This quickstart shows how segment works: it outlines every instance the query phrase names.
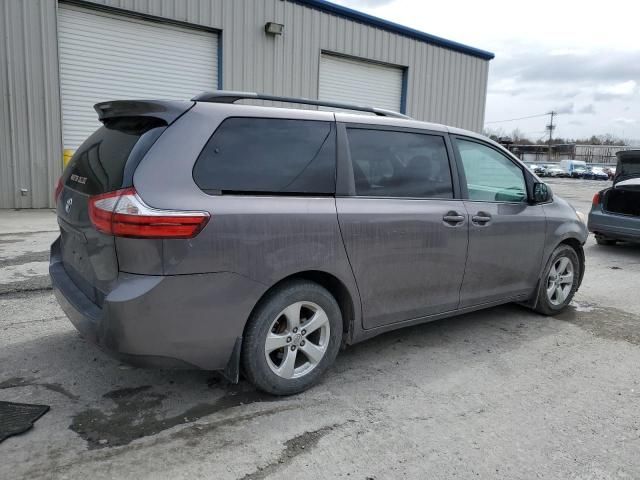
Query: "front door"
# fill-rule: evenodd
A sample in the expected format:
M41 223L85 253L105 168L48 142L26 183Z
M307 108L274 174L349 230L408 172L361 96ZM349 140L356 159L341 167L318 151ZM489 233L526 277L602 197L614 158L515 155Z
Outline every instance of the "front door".
M348 255L358 286L362 303L364 328L370 328L457 309L459 301L459 291L464 272L467 246L468 226L463 201L454 197L451 169L444 136L404 131L353 127L346 130L353 173L354 195L336 198L339 223Z
M467 191L465 205L469 218L469 244L466 269L460 296L460 308L532 294L536 286L541 267L546 231L546 218L542 205L529 205L528 200L524 172L519 164L492 146L470 139L459 137L454 141L461 164L463 184Z

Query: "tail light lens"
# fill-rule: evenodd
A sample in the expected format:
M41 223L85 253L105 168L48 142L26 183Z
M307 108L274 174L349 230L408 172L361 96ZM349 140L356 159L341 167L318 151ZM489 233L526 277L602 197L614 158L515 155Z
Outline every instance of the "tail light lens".
M63 188L63 184L62 177L60 177L57 182L55 187L54 196L54 203L57 203L57 201L61 193Z
M89 215L92 223L97 230L106 234L122 237L143 238L170 238L175 239L195 237L204 227L210 218L209 213L198 211L179 211L155 209L145 204L134 188L128 188L91 197L89 201Z
M592 200L592 207L596 207L600 204L601 200L601 192L597 192L594 196Z

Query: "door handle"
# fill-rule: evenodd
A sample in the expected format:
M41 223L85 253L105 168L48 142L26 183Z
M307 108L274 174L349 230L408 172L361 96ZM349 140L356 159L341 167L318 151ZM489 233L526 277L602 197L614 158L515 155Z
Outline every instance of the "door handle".
M459 214L459 213L454 211L450 211L445 215L443 217L443 221L448 224L453 225L458 225L464 222L465 218L464 216Z
M481 225L485 225L490 222L492 218L490 214L483 212L478 212L478 214L474 215L471 219L474 224Z

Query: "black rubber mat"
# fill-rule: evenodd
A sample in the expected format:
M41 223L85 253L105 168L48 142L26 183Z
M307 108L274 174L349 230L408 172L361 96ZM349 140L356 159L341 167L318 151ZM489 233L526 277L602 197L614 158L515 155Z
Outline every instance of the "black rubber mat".
M4 441L8 437L22 433L30 429L35 421L49 411L50 407L45 405L38 405L17 403L0 401L0 442Z

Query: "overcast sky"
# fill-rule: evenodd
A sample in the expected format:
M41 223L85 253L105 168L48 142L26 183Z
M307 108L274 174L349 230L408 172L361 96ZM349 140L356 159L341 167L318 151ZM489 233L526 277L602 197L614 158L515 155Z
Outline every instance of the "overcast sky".
M487 127L502 128L508 133L516 127L534 140L543 136L549 116L511 122L489 123L496 121L545 113L552 109L562 113L557 119L556 136L573 137L610 133L627 138L640 139L640 38L638 24L640 6L633 1L612 0L595 2L568 0L539 0L535 2L522 2L487 0L428 1L424 0L332 0L340 4L435 35L493 52L497 56L490 63L488 95L485 121Z

